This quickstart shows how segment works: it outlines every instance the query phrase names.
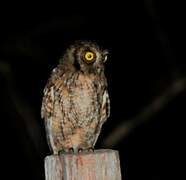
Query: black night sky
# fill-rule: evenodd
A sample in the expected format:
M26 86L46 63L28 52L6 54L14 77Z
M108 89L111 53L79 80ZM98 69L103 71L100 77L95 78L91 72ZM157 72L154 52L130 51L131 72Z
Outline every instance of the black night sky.
M122 174L124 180L164 180L173 177L180 179L183 167L181 163L183 158L185 129L184 131L186 95L186 65L182 42L184 37L181 5L176 2L148 0L133 1L113 3L109 2L102 3L94 1L87 2L82 5L71 2L67 3L62 2L54 7L49 4L46 8L46 3L41 5L27 4L1 6L0 23L0 84L1 132L1 176L10 179L44 180L44 157L50 154L46 141L43 121L40 117L40 111L43 89L52 69L57 65L59 58L68 45L79 39L93 40L110 51L110 55L106 67L106 75L108 80L111 103L111 115L105 125L96 145L96 148L109 148L119 150ZM126 125L127 133L121 132L118 139L115 129L120 128Z

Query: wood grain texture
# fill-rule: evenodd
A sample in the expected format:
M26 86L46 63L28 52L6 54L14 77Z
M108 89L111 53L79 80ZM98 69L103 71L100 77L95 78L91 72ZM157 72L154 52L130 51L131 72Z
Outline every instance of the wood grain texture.
M106 149L101 149L103 150L96 150L96 151L92 153L67 154L55 155L47 156L45 159L45 180L121 180L120 163L118 151Z

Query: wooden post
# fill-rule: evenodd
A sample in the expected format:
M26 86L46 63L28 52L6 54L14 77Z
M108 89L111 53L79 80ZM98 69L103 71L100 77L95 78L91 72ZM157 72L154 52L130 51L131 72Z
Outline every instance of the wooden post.
M90 153L68 154L67 153L59 155L60 156L56 155L47 156L45 159L45 180L121 180L120 163L118 151L106 149L101 149L103 150L94 150L96 151Z

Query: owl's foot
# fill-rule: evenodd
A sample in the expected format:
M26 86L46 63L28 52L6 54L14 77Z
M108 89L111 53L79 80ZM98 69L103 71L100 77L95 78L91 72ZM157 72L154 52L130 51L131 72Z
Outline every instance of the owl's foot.
M78 149L78 153L88 152L93 153L94 152L94 148L92 147L85 149L80 148Z
M65 153L67 152L63 149L58 151L58 155L60 155Z
M91 148L88 148L88 152L94 153L92 152L94 152L94 148L93 147L89 147Z
M67 150L63 149L59 151L58 150L58 155L64 154L67 153L74 153L74 149L72 148L68 148L70 149L65 149Z

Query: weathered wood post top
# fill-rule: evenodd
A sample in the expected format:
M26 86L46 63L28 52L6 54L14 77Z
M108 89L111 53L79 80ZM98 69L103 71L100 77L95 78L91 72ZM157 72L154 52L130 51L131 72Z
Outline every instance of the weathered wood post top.
M47 156L45 159L45 180L121 180L120 164L119 155L118 151L114 150L106 149L102 149L100 150L96 150L93 152L71 153L66 153L59 155L55 155Z

